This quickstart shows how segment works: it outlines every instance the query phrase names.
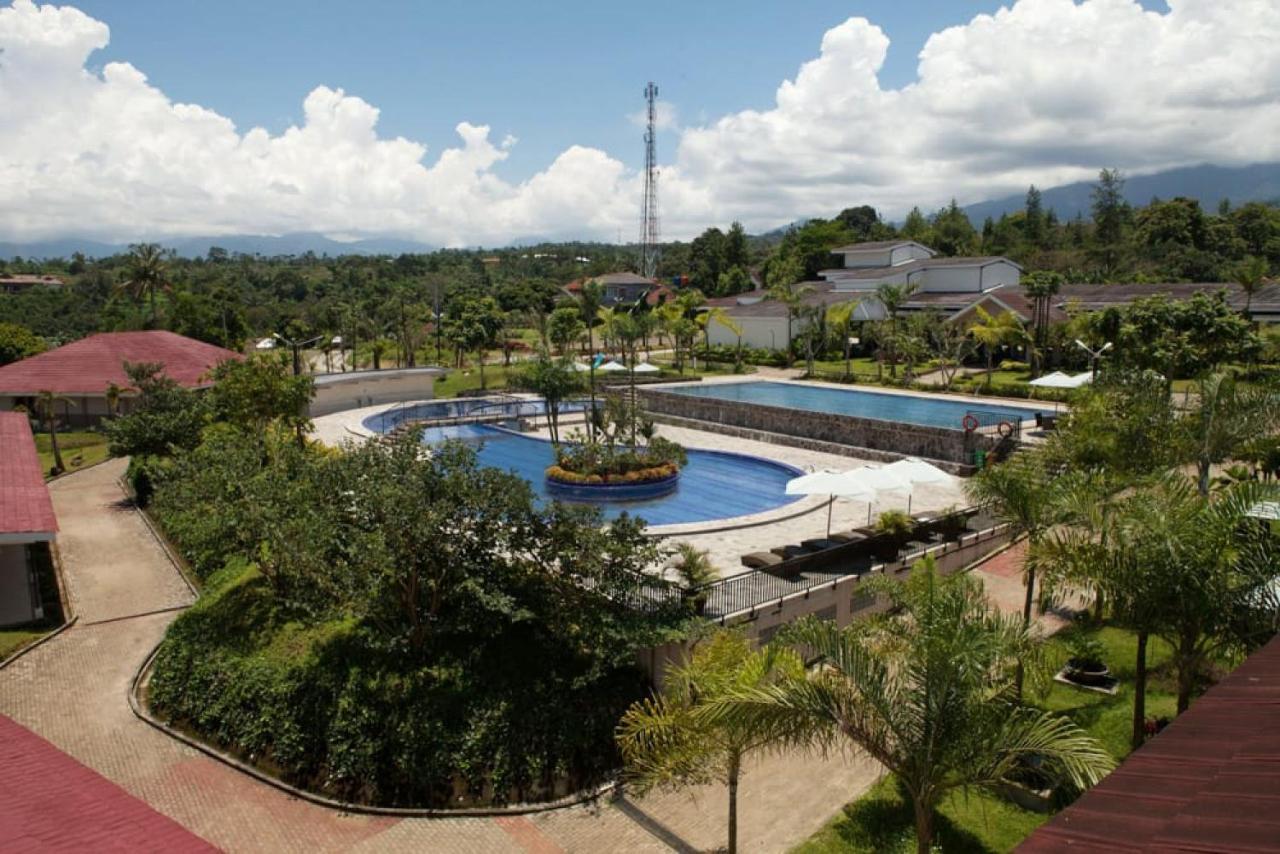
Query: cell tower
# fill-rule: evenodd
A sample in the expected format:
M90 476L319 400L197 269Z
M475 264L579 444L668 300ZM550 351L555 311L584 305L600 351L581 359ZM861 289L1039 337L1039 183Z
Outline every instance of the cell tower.
M657 273L659 251L658 172L655 149L656 101L659 90L654 82L649 82L645 90L647 105L647 126L645 136L645 177L640 242L640 274L652 280Z

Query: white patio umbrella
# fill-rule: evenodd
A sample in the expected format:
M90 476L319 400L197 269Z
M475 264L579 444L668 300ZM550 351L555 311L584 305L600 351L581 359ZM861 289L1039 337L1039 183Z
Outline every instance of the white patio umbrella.
M875 500L875 491L858 483L844 473L828 471L818 471L795 478L787 482L785 493L789 495L829 495L826 535L830 535L832 508L836 497L843 497L870 502Z
M1092 373L1086 371L1069 378L1070 383L1069 388L1079 388L1092 382L1093 378Z
M1030 381L1028 385L1035 387L1056 388L1073 388L1077 386L1072 384L1072 377L1060 371L1055 371Z
M881 470L892 473L907 480L912 486L916 484L943 483L951 483L953 479L949 473L938 467L917 458L909 457L887 465ZM907 513L911 511L912 496L909 492Z
M852 481L877 494L881 491L905 491L909 493L911 486L910 481L898 474L884 467L868 466L862 466L843 473L852 479ZM869 501L868 506L868 524L871 520L872 509Z
M612 360L599 366L598 370L604 372L614 372L628 370L625 366L614 360Z
M636 373L656 373L661 371L662 369L648 362L641 362L633 367L632 371Z
M574 370L581 372L589 372L592 370L590 365L575 361L573 364Z

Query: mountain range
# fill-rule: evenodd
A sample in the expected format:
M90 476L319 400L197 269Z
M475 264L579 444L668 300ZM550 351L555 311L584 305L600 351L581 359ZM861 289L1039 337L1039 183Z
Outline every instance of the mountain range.
M1132 205L1146 205L1154 198L1168 199L1179 195L1199 200L1205 210L1214 212L1224 198L1236 205L1251 201L1280 202L1280 163L1267 163L1236 167L1224 167L1205 164L1126 178L1123 194ZM311 252L320 255L364 254L368 255L430 252L435 247L409 240L390 238L371 238L349 242L336 240L317 233L297 233L276 236L262 235L230 235L215 237L168 238L158 241L185 257L205 256L211 247L221 247L229 252L264 256L299 255ZM66 258L78 251L89 257L102 257L126 251L128 246L71 237L32 242L0 242L0 258ZM1061 220L1090 215L1092 181L1041 189L1043 209L1054 210ZM970 204L962 208L978 228L984 219L1022 210L1025 204L1025 193ZM782 236L785 226L759 237ZM532 238L521 245L539 242Z

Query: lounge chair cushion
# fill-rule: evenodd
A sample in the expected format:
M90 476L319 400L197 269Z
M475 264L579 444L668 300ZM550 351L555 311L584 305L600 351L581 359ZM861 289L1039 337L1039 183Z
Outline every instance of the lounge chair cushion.
M742 564L747 567L753 569L758 569L777 564L782 562L783 558L780 556L771 552L756 552L742 555L740 559Z

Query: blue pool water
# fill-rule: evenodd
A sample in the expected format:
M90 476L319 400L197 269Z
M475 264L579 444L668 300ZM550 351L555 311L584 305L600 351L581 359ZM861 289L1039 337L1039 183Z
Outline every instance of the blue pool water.
M364 419L363 426L374 432L387 433L405 420L425 420L455 417L471 414L510 415L512 419L545 414L545 403L540 399L523 399L478 397L429 401L391 408L375 414ZM561 405L561 412L582 411L582 403L567 402Z
M762 512L796 501L800 497L785 495L786 482L804 472L785 464L738 454L704 450L690 449L676 491L654 500L598 503L606 518L614 518L624 511L644 519L651 525L661 525L702 522ZM429 443L455 439L477 444L480 464L513 472L528 481L540 500L550 500L543 472L554 460L553 446L547 441L484 425L468 424L425 430L423 441Z
M983 424L996 420L1018 421L1034 418L1036 409L995 405L936 397L924 397L763 381L699 385L662 390L685 395L852 416L864 418L960 430L965 415L970 412L981 412Z

